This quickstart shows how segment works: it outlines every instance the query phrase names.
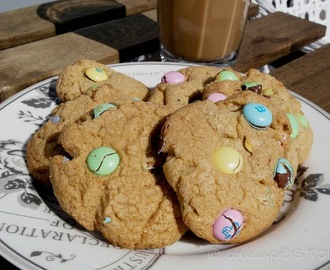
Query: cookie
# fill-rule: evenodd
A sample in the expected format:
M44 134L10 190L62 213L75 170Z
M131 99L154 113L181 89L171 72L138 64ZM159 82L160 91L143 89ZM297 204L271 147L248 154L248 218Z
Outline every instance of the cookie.
M87 229L100 231L111 244L126 248L149 248L164 247L177 241L187 229L181 219L181 214L176 195L168 184L162 171L163 157L157 153L156 147L159 130L164 118L168 113L164 108L149 102L136 101L132 104L126 104L107 110L96 118L79 123L67 124L62 130L59 140L68 155L57 155L51 159L50 169L51 181L54 193L64 211L71 215L75 220Z
M34 179L45 184L49 184L49 159L56 155L65 153L64 151L57 141L61 131L66 124L77 121L87 113L102 103L116 103L114 104L131 103L135 101L132 98L120 93L109 84L104 84L100 86L98 91L91 97L84 95L80 96L76 99L60 104L54 108L47 122L40 128L36 132L27 143L26 155L29 171Z
M241 81L244 77L244 75L238 72L237 72L230 68L225 68L215 75L213 79L204 87L203 92L203 100L207 99L216 102L224 100L228 97L234 94L241 92Z
M184 68L177 71L172 71L168 72L163 76L162 80L151 92L150 98L148 100L156 104L164 105L170 107L174 110L186 105L195 100L201 99L204 86L211 81L214 77L221 69L216 67L208 66L192 66L190 67Z
M221 72L215 77L213 81L206 85L203 91L203 99L208 99L217 102L223 100L236 93L243 91L251 91L272 100L270 106L277 107L284 111L291 124L292 132L286 139L291 140L291 148L293 152L291 155L298 155L298 163L301 164L306 160L309 155L313 141L313 133L308 121L301 109L301 102L291 94L282 83L272 76L261 72L255 69L251 69L245 74L241 74L230 69L226 69L226 74L220 77Z
M262 88L262 92L261 94L270 99L272 104L285 112L290 122L292 130L287 139L291 141L292 148L296 153L298 157L298 161L300 165L304 163L308 157L312 147L313 141L313 132L306 117L305 116L302 110L300 101L294 96L288 90L281 82L274 77L268 74L265 74L255 69L251 69L246 74L246 81L251 82L257 82Z
M282 142L283 137L291 132L290 122L281 110L275 108L269 109L271 103L268 99L250 91L243 91L220 102L215 103L209 100L197 101L178 110L169 116L163 126L161 134L162 138L161 151L168 154L163 169L167 180L177 194L181 207L183 221L196 235L212 243L242 243L256 237L270 227L279 213L284 197L284 189L289 188L293 184L296 165L290 165L296 161L290 160L286 153L290 146L290 142Z
M75 99L81 95L92 95L97 90L99 86L105 83L111 84L112 88L118 90L119 93L128 95L128 96L143 100L148 99L150 92L147 86L131 77L127 76L108 67L107 66L92 60L88 60L82 59L64 68L59 75L56 87L56 92L62 102Z

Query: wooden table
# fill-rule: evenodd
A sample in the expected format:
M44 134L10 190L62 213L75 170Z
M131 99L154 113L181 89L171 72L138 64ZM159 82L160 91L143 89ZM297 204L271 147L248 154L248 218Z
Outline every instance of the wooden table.
M7 12L0 13L0 82L0 102L27 87L51 76L57 75L63 67L83 58L91 59L107 64L131 61L136 57L153 52L154 59L159 60L157 53L159 46L157 35L156 0L120 0L111 2L100 0L90 1L78 1L54 2ZM315 23L278 12L262 18L248 21L239 56L234 68L243 72L251 68L259 68L276 60L280 59L321 38L325 33L325 27ZM285 83L288 88L300 94L330 112L328 84L330 76L330 47L326 47L288 63L271 73ZM258 13L258 7L252 6L249 11L250 17Z
M151 60L159 60L159 44L157 36L156 0L120 0L113 2L99 0L91 1L77 1L55 2L7 12L0 14L0 102L29 86L39 81L58 74L63 67L83 58L91 59L107 64L130 61L141 55L152 55ZM262 18L248 21L243 39L239 57L234 68L239 71L244 72L251 68L259 68L280 59L286 58L286 62L271 72L272 75L283 81L287 88L310 100L325 110L330 114L330 44L310 53L289 61L291 55L303 47L324 36L326 27L279 12ZM0 263L6 269L18 269L1 258ZM258 12L257 6L252 6L249 11L251 17Z

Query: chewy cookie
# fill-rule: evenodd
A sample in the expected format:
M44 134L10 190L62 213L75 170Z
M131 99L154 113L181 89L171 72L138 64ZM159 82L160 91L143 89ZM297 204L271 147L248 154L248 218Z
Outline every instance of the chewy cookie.
M56 87L57 94L63 103L64 102L74 99L82 95L92 95L97 90L99 86L105 83L109 84L120 93L142 100L146 100L149 96L149 88L142 83L132 78L114 70L102 64L92 60L88 60L82 59L64 68L59 75Z
M270 227L280 211L283 201L285 188L290 188L294 181L295 170L297 161L290 160L286 153L290 146L289 141L282 142L284 136L291 133L289 120L282 111L271 106L270 100L250 91L245 91L231 96L222 102L215 103L209 100L197 101L178 110L169 116L163 126L161 134L162 138L162 146L161 151L167 153L167 158L163 167L167 180L173 188L177 195L181 206L182 217L187 226L198 236L212 243L241 243L255 237Z
M162 78L162 82L157 85L151 92L150 99L149 97L148 101L158 104L163 105L170 107L174 110L186 105L194 100L201 99L203 89L207 83L209 83L214 77L221 69L216 67L208 66L193 66L185 68L176 71L171 71L166 73Z
M290 140L291 148L295 155L297 155L299 164L305 162L308 157L312 147L313 141L313 132L310 127L309 123L301 109L301 104L298 99L291 94L282 83L272 76L261 72L255 69L251 69L246 74L246 81L249 82L260 85L261 89L261 94L270 99L272 104L285 112L290 122L292 131L286 140Z
M282 82L279 81L271 75L263 73L255 69L251 69L245 74L241 74L230 69L227 69L220 72L215 77L213 81L206 85L203 91L203 99L208 99L217 102L225 99L233 94L243 91L251 91L267 98L271 100L271 106L279 108L286 113L286 116L290 121L292 132L285 140L291 140L291 150L293 151L292 155L297 155L299 164L302 164L307 158L311 150L313 139L313 133L306 118L301 110L301 104L285 87Z
M49 184L49 160L54 156L60 154L64 154L64 151L58 142L58 138L61 131L66 124L77 121L84 115L103 103L114 103L116 104L131 103L135 102L132 98L120 93L109 84L102 84L92 97L84 95L80 96L76 99L60 104L54 108L48 120L31 138L28 142L26 152L27 164L30 172L34 179L45 184Z
M148 248L163 247L173 243L179 239L187 229L181 219L180 208L175 194L166 181L162 171L163 157L157 153L155 140L158 136L159 128L168 112L164 108L149 102L136 101L132 104L119 105L115 108L111 108L95 118L84 122L67 124L62 130L59 141L69 157L60 154L52 158L50 166L51 180L54 193L64 211L68 213L79 223L89 230L98 230L112 244L127 248Z

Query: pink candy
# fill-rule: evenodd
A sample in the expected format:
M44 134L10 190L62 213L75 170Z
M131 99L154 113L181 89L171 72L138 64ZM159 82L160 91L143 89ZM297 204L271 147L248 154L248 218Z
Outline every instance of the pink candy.
M226 99L227 97L227 96L221 93L213 93L207 97L207 101L208 100L215 102L221 101Z
M229 210L224 211L216 220L213 225L213 234L215 238L221 241L227 241L235 237L240 232L244 219L242 215L239 211L233 209L229 209Z
M177 71L168 71L162 78L162 83L175 84L183 83L185 80L185 76L181 73Z

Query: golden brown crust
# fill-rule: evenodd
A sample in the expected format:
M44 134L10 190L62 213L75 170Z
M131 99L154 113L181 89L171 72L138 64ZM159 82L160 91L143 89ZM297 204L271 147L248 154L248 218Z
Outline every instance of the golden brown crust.
M173 113L166 121L162 130L163 144L163 151L168 153L167 160L163 167L167 180L176 192L180 201L183 220L196 235L213 243L221 242L213 236L212 226L216 219L222 211L232 208L241 212L244 218L244 224L239 235L226 243L242 243L256 236L271 226L278 214L283 202L284 190L278 187L273 178L274 169L278 159L287 156L284 148L280 142L285 134L290 132L288 120L284 121L283 113L273 108L272 112L274 120L271 126L263 131L251 127L247 122L242 114L242 107L252 101L266 106L270 106L269 100L251 92L243 92L232 96L224 102L199 101L184 107ZM214 151L222 146L231 147L239 152L243 159L243 168L236 174L227 174L220 171L213 164Z
M166 182L161 168L162 158L153 147L153 135L157 130L163 118L167 115L167 111L159 108L153 104L140 101L129 104L120 105L118 109L111 109L93 120L83 122L79 124L73 123L66 126L62 131L59 139L63 147L73 159L65 160L63 156L55 156L51 162L51 180L54 192L59 201L62 208L76 219L81 225L90 230L99 230L110 243L127 248L148 248L161 247L171 244L180 239L186 229L181 219L181 214L176 196L170 186ZM86 163L87 156L95 147L108 146L116 150L120 157L120 163L118 167L111 175L99 176L89 170ZM104 218L110 218L111 222L104 224Z
M185 77L185 81L179 84L159 83L152 91L150 96L149 101L157 104L164 105L168 106L173 108L174 110L186 105L195 100L200 99L205 85L212 81L214 77L221 69L216 67L208 66L193 66L178 70L178 72L182 73Z
M129 104L135 102L132 98L124 94L118 93L118 91L108 84L102 84L91 98L86 95L82 95L75 99L60 104L54 108L49 119L31 138L28 142L26 155L27 159L27 164L30 172L34 179L45 184L49 184L49 160L56 155L65 153L58 141L59 135L65 125L77 121L82 121L85 116L85 114L89 114L97 105L104 103L111 103L120 104L127 103ZM59 121L53 121L53 117L57 117Z
M58 121L48 121L33 135L27 146L27 159L29 170L36 180L49 184L49 173L54 192L62 208L86 229L100 231L110 243L126 248L154 248L167 246L180 239L188 227L198 236L212 243L223 243L214 237L212 226L219 214L228 209L236 209L243 215L244 224L239 234L226 243L243 243L267 230L277 216L283 203L284 191L274 179L274 168L279 158L284 157L291 163L294 176L299 165L306 160L312 145L313 133L301 110L300 102L287 90L283 84L271 76L252 69L245 74L226 68L237 76L237 81L218 81L214 78L222 69L214 67L190 67L179 70L185 77L185 82L179 84L159 83L152 92L148 102L136 101L149 98L149 90L142 84L101 64L88 60L81 60L63 70L58 81L57 91L64 102L54 109L51 115L58 117ZM109 146L115 149L121 158L119 166L111 175L99 176L89 170L86 163L87 155L97 146ZM214 164L214 150L226 146L236 149L242 156L242 168L237 174L223 174ZM241 109L251 101L262 104L272 111L273 121L267 129L255 129L248 124ZM84 70L91 66L105 69L110 79L99 83L91 82L84 74ZM112 108L95 118L91 112L100 103L114 103L118 108ZM242 90L243 82L257 82L263 85L260 94ZM216 103L206 100L213 93L223 93L228 99ZM161 128L162 142L157 136ZM295 131L297 136L289 138ZM297 121L293 124L290 117Z
M64 68L59 75L56 87L57 94L62 102L75 99L81 95L85 95L92 96L98 87L103 84L109 84L121 94L125 94L131 97L143 100L147 99L150 93L148 87L142 83L132 78L114 70L102 64L92 60L82 59ZM85 71L90 67L103 69L102 70L107 74L108 78L107 80L96 82L92 80L85 75Z

